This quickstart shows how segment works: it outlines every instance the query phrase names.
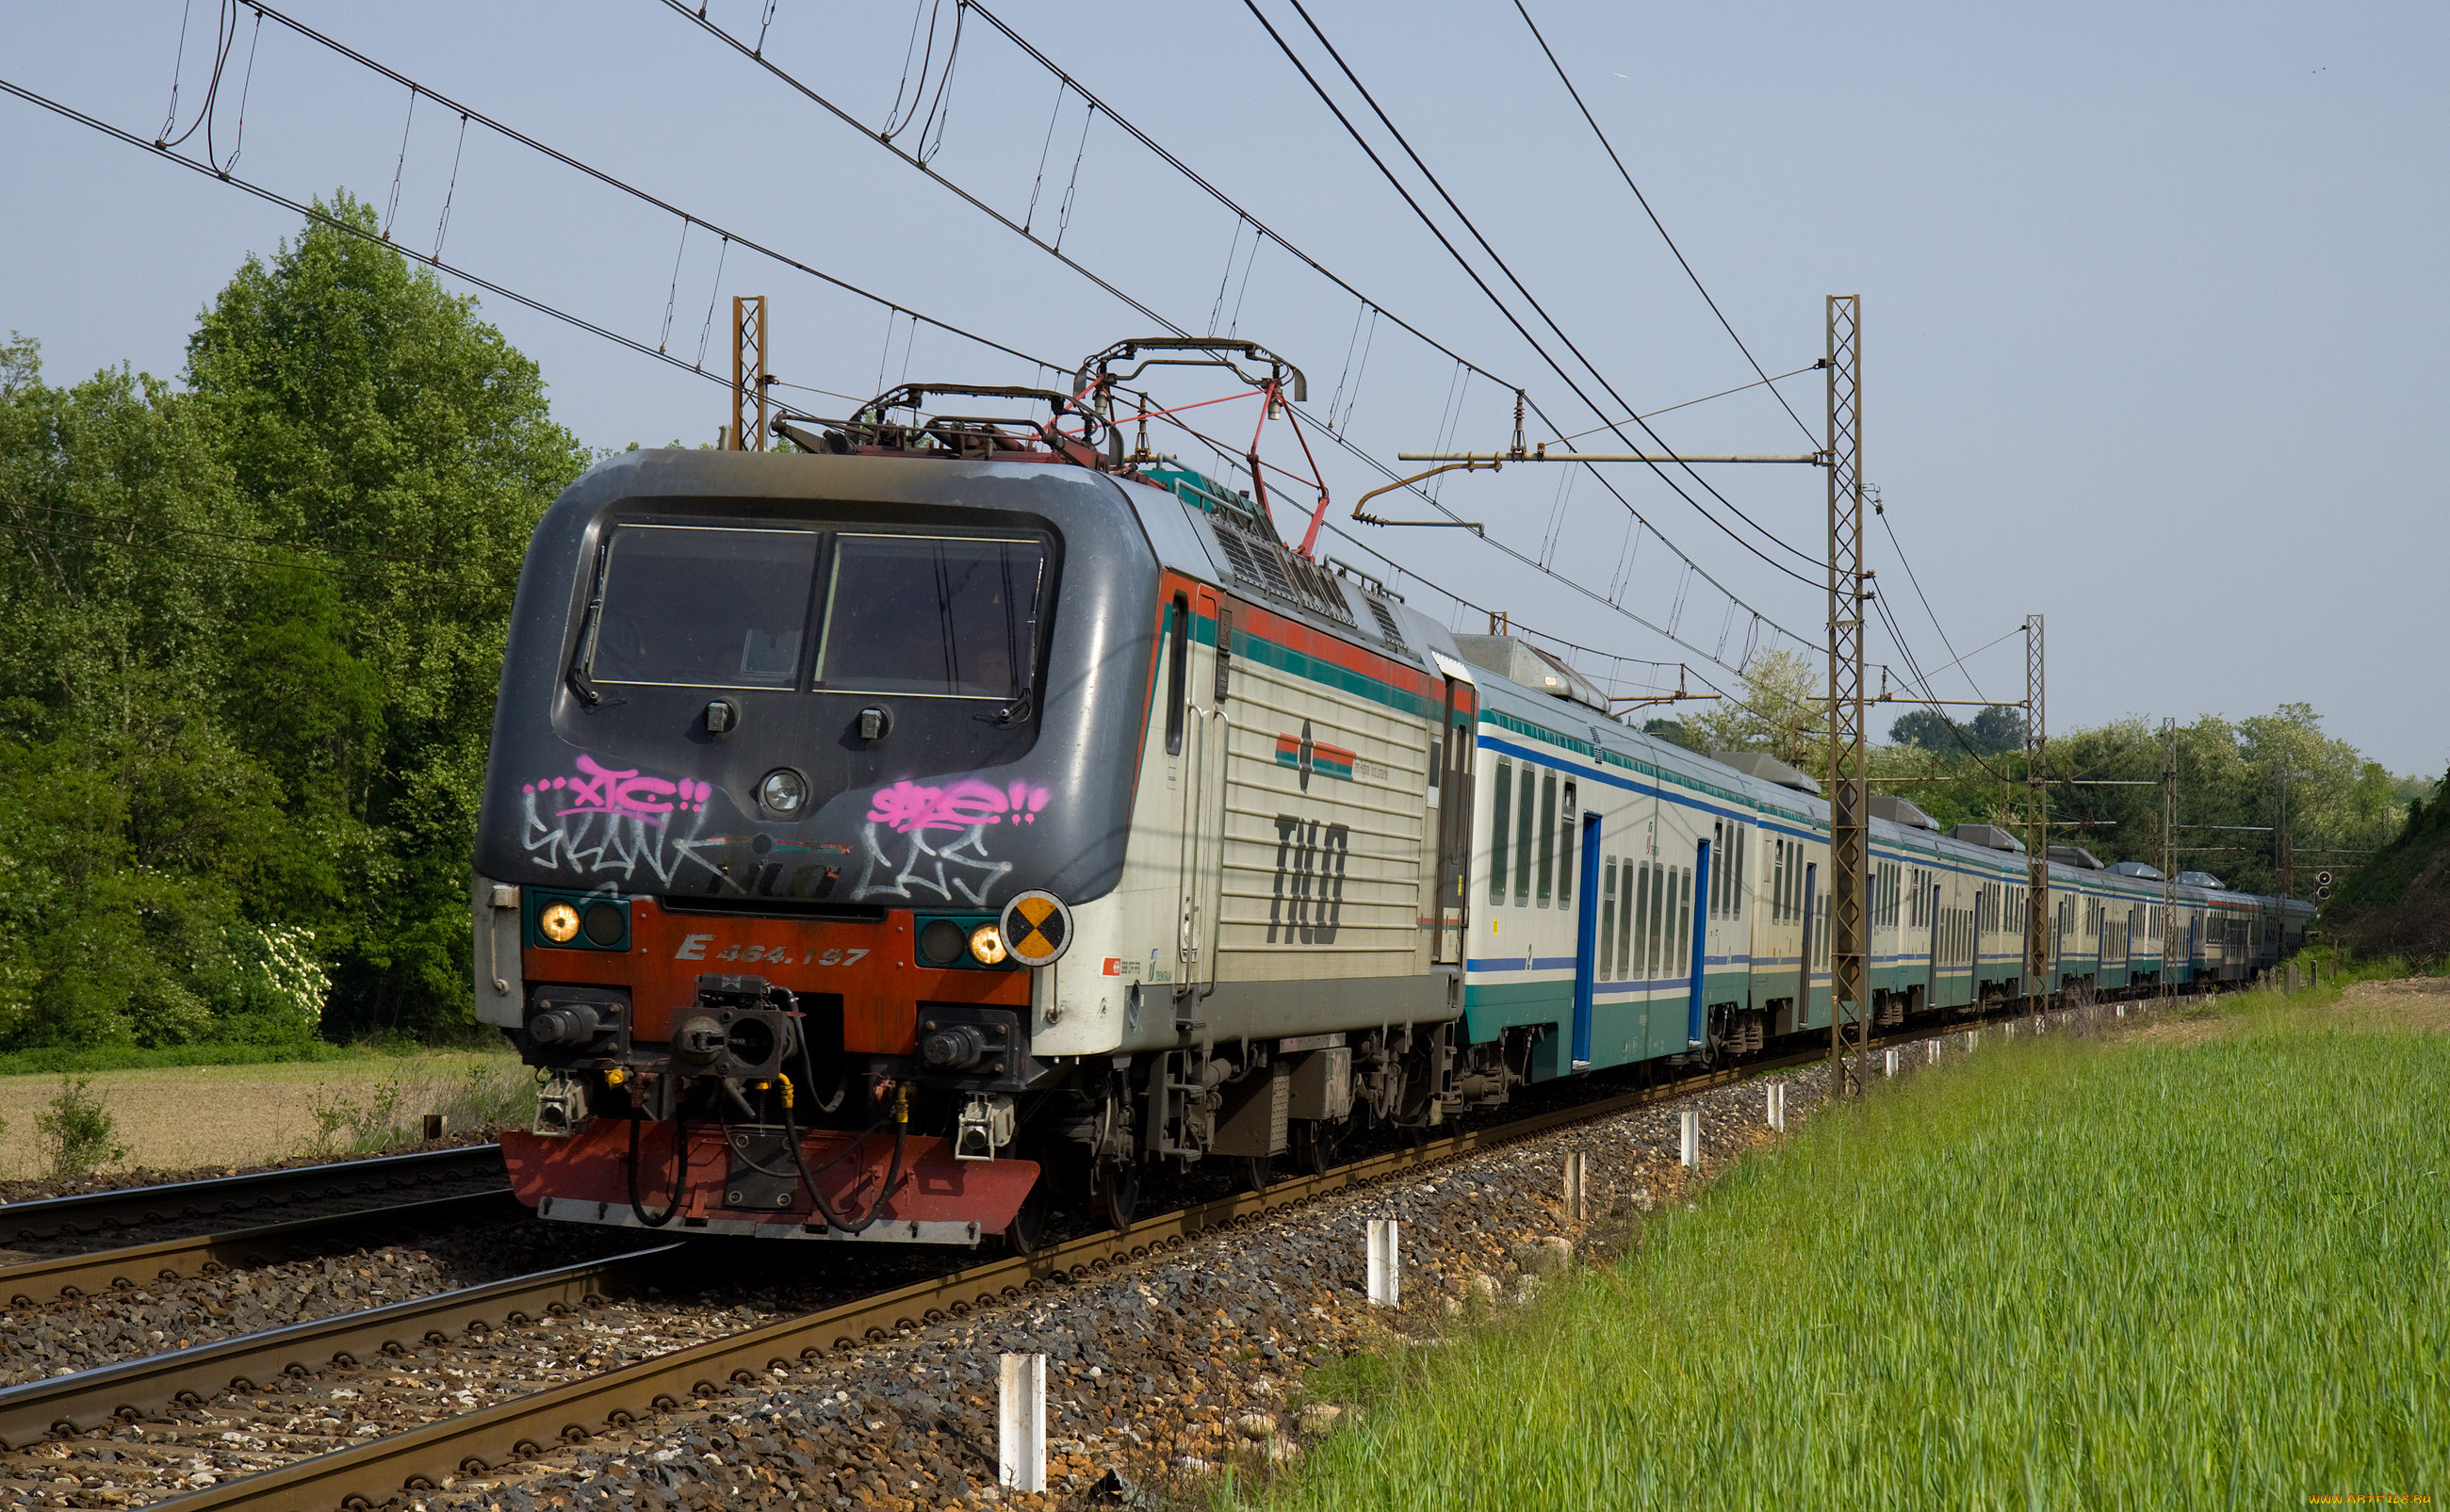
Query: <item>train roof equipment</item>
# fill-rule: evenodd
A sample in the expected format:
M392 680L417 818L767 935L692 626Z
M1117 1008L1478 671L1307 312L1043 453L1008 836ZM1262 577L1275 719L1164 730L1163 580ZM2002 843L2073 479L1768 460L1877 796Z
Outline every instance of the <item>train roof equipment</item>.
M1530 644L1504 634L1456 634L1451 637L1465 660L1529 688L1605 712L1609 703L1604 692L1556 656Z
M2149 881L2165 881L2165 875L2156 868L2141 862L2121 861L2101 868L2110 873Z
M1710 751L1708 759L1758 779L1786 788L1817 796L1822 792L1818 782L1800 770L1766 753L1740 751Z
M2071 844L2053 844L2049 847L2048 857L2052 863L2085 870L2100 871L2105 869L2102 863L2089 850L2081 846Z
M1962 824L1947 831L1948 837L1963 843L1994 850L2023 853L2027 847L2012 834L2001 826L1979 824ZM2057 860L2059 847L2052 847L2051 859Z
M1903 826L1939 832L1940 826L1930 816L1910 801L1901 797L1876 794L1870 798L1871 811L1875 818Z

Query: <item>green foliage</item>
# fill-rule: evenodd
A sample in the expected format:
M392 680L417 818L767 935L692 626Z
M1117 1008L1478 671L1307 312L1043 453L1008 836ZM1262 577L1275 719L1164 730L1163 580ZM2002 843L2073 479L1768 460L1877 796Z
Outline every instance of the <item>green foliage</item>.
M1891 727L1890 737L1893 744L1917 746L1945 758L1970 750L1993 754L2024 748L2027 731L2022 710L2015 706L1998 705L1984 708L1970 721L1958 720L1937 709L1917 708L1898 718Z
M1812 663L1800 653L1780 649L1756 655L1746 667L1735 695L1684 721L1685 744L1698 750L1760 751L1808 771L1820 758L1818 751L1826 747L1826 722L1816 700L1822 688Z
M2450 960L2450 805L2435 787L2433 800L2412 797L2400 833L2368 863L2348 875L2323 918L2325 931L2343 946L2372 956L2395 954L2424 960Z
M31 340L0 344L0 1048L301 1044L319 1031L448 1034L468 1022L464 882L509 607L533 522L588 458L548 415L538 371L458 299L394 251L317 223L267 262L251 258L203 318L189 343L186 392L121 369L63 389L45 384ZM373 211L342 194L328 213L371 229Z
M1655 1219L1633 1258L1557 1283L1524 1318L1391 1361L1368 1417L1315 1447L1267 1504L1288 1508L2228 1506L2302 1502L2309 1491L2432 1485L2450 1473L2450 1403L2438 1388L2450 1337L2450 1190L2432 1177L2450 1153L2431 1091L2450 1070L2450 1037L2349 1031L2306 1007L2337 995L2330 989L2252 1008L2234 1032L2190 1047L2019 1040L1821 1115L1779 1147L1744 1162L1695 1209Z
M48 1110L35 1115L35 1123L48 1172L53 1179L74 1179L126 1158L127 1148L116 1141L115 1118L91 1091L88 1079L64 1077Z

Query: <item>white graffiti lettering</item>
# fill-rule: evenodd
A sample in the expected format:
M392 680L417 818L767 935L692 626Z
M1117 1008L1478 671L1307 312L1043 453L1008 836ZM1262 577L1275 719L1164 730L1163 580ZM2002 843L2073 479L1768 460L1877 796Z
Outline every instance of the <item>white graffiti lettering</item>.
M883 821L870 821L864 829L865 861L860 882L849 896L858 901L883 896L910 901L923 891L944 902L959 900L982 906L997 882L1015 868L1012 862L997 862L988 855L984 843L985 824L973 824L958 842L941 846L931 844L927 828L916 826L899 838L906 852L898 864L884 850L880 832L887 828Z
M642 866L658 882L669 885L686 863L717 873L718 866L700 853L703 848L724 843L719 837L700 837L705 819L703 808L691 812L684 823L669 815L651 815L600 808L574 809L548 815L540 811L538 792L531 790L523 795L523 845L536 865L550 871L566 869L581 875L615 874L627 882L636 879Z

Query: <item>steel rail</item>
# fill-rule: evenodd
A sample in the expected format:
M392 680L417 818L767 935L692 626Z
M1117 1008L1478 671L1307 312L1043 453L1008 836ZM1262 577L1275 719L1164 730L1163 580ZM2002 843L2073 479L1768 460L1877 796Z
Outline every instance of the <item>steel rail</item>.
M155 1505L183 1512L266 1503L302 1507L362 1507L379 1504L403 1489L429 1490L448 1476L477 1474L541 1452L546 1444L577 1441L678 1406L686 1396L716 1394L725 1384L747 1384L914 1328L1019 1299L1052 1281L1082 1280L1219 1231L1247 1227L1257 1218L1314 1202L1331 1194L1560 1128L1733 1083L1787 1065L1817 1062L1818 1051L1711 1072L1370 1157L1313 1176L1294 1178L1138 1222L1127 1231L1100 1231L1049 1248L747 1330L286 1465L232 1480Z
M325 1196L368 1194L501 1169L499 1146L485 1144L158 1185L121 1189L0 1205L0 1240L97 1231L105 1226L127 1227L188 1215L236 1212L266 1202L290 1202Z
M537 1313L568 1311L636 1279L630 1274L685 1248L683 1241L672 1241L627 1253L218 1341L0 1388L0 1444L14 1449L55 1433L78 1432L158 1412L182 1399L206 1401L226 1389L251 1390L259 1379L286 1372L302 1376L332 1364L351 1365L371 1354L401 1351L418 1342L438 1343L473 1328L526 1322Z
M752 1385L826 1357L1041 1291L1049 1282L1084 1280L1221 1231L1245 1228L1262 1216L1309 1205L1339 1192L1431 1167L1475 1152L1750 1079L1767 1072L1825 1063L1825 1052L1816 1049L1770 1056L1366 1158L1313 1176L1295 1178L1135 1223L1128 1231L1089 1234L1026 1256L1009 1258L671 1351L666 1354L154 1503L163 1512L202 1512L262 1504L362 1512L405 1491L431 1491L447 1477L479 1475L543 1453L546 1445L630 1428L644 1417L674 1410L687 1396L715 1396L728 1385ZM1874 1047L1915 1042L1962 1031L1918 1026L1871 1041ZM2026 1016L2004 1004L1977 1020Z
M31 1260L0 1268L0 1294L11 1307L35 1308L54 1299L72 1300L107 1289L128 1290L158 1281L173 1281L271 1261L273 1248L310 1238L327 1241L356 1228L454 1222L496 1207L522 1212L511 1192L503 1189L318 1216L250 1228L70 1255Z

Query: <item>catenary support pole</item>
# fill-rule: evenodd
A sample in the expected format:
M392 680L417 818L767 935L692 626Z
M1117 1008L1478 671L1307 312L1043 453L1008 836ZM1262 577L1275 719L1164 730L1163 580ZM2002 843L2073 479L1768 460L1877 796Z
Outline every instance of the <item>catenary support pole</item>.
M1831 296L1826 299L1829 688L1827 773L1831 797L1831 879L1828 912L1831 933L1831 1095L1843 1096L1858 1089L1869 1027L1867 979L1868 791L1864 727L1865 662L1865 607L1872 582L1863 565L1859 296Z

